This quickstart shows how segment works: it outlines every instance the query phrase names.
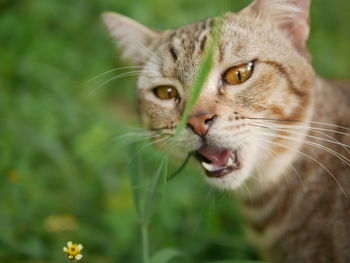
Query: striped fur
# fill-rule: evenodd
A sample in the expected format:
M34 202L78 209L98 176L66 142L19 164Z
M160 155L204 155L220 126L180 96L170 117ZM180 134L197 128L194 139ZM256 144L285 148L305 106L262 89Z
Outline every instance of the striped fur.
M215 114L217 118L205 138L205 143L214 148L239 149L242 168L221 178L205 178L208 182L220 188L235 189L241 202L243 215L246 219L248 236L268 262L299 263L310 262L350 262L350 228L346 226L350 219L349 191L350 187L350 128L350 107L350 84L325 81L314 73L306 46L309 31L308 20L309 0L258 0L239 13L226 13L221 30L220 41L215 54L215 62L198 101L191 111L191 115L206 113ZM143 66L138 81L138 90L140 113L144 126L165 136L173 136L190 94L192 85L209 41L214 19L209 19L174 30L155 32L120 15L108 13L102 16L111 34L116 40L126 43L123 55ZM239 85L231 86L222 81L222 77L227 68L255 61L254 73L250 79ZM173 151L181 157L197 150L203 145L203 140L189 128L183 131L177 139ZM178 100L159 100L152 91L153 87L170 85L176 88L180 96ZM168 147L165 140L159 147Z

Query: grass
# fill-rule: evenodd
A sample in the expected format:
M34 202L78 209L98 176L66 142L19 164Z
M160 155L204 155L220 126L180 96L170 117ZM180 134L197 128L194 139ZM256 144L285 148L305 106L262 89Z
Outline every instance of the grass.
M2 0L0 4L0 174L0 262L29 263L60 262L64 260L63 246L70 240L84 244L83 262L138 262L143 257L139 216L147 198L153 199L152 204L157 206L147 211L149 238L149 257L150 261L164 261L177 255L176 262L206 262L225 259L240 260L257 260L255 253L243 236L243 228L233 199L227 194L214 191L205 184L199 171L195 165L188 165L179 177L165 184L164 173L172 174L180 164L168 158L168 171L161 170L159 183L164 186L157 188L156 195L150 195L149 186L155 183L154 178L163 156L144 142L131 146L124 141L113 139L139 125L135 110L135 78L118 80L108 83L88 96L91 91L110 78L116 75L112 72L87 83L89 79L110 69L125 65L113 55L114 46L101 24L99 18L101 12L108 10L118 11L159 30L179 26L221 13L229 3L235 11L249 1L156 0L144 1L109 0L89 1L47 0L18 1ZM349 78L350 58L349 10L350 3L338 0L332 2L321 0L313 3L312 16L313 29L309 45L314 57L314 65L322 75L334 78ZM129 165L132 156L130 147L144 148L134 159L139 165ZM146 187L130 187L130 175L136 176L132 184ZM134 194L146 197L132 199Z

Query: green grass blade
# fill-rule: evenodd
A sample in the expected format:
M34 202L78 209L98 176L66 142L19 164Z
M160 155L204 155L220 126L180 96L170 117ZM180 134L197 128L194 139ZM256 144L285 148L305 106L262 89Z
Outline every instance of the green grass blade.
M192 93L183 113L182 119L181 120L178 126L174 137L177 137L184 128L185 128L188 117L191 110L195 104L198 99L206 81L212 67L213 63L213 51L211 48L206 54L204 58L195 82L194 81L193 89Z
M193 85L191 94L182 116L181 120L177 128L174 138L175 139L181 132L186 126L187 120L189 116L191 110L197 101L206 82L213 65L214 59L215 50L217 50L219 43L220 37L220 33L222 22L222 18L218 18L215 22L213 28L211 32L211 39L207 42L209 43L203 58L199 69Z
M165 155L162 159L157 170L152 183L151 188L147 194L146 195L144 210L144 215L143 219L146 224L149 224L152 215L154 211L154 209L159 198L161 191L159 190L162 184L162 182L166 182L166 176L164 180L163 177L168 173L163 171L168 169L166 168L168 160L168 155Z
M138 215L139 219L141 219L143 215L142 203L143 195L142 191L143 187L141 187L142 183L142 176L140 166L141 166L139 153L134 157L132 165L129 165L130 173L129 171L132 191L135 208ZM136 151L137 151L139 143L134 143L129 146L129 156L133 156Z

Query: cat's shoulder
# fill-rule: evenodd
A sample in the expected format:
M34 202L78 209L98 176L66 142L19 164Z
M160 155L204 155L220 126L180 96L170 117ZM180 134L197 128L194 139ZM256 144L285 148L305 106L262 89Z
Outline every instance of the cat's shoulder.
M347 96L350 96L350 81L340 80L332 80L322 79L323 85L329 89L336 90L342 93Z

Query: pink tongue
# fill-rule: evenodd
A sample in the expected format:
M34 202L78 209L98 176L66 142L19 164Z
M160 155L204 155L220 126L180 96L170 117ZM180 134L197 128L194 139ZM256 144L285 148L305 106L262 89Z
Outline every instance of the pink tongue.
M210 148L206 146L202 146L198 151L198 153L199 153L209 160L216 166L223 166L227 163L228 159L232 153L232 150L226 150L228 149L221 150L217 150Z

